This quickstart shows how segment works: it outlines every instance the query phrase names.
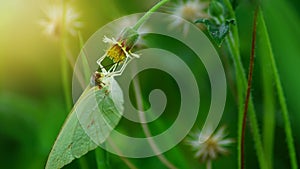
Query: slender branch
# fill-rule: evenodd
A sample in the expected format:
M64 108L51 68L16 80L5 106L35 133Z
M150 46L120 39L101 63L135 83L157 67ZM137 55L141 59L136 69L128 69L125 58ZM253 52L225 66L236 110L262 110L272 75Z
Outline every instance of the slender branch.
M253 22L252 42L252 43L250 59L248 76L248 80L247 91L245 101L243 120L242 132L241 143L241 161L242 163L241 168L244 169L245 158L244 153L245 155L244 146L245 142L246 122L248 109L250 97L251 91L252 82L253 76L253 72L255 57L256 38L257 22L258 8L256 8L255 11Z

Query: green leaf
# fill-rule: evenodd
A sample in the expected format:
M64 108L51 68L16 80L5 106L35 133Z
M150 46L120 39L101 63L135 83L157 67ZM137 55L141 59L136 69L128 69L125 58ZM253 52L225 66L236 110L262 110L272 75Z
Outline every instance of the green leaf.
M57 138L51 151L46 165L46 169L54 169L61 168L71 162L76 158L79 158L88 152L95 149L106 140L111 132L117 125L122 117L123 109L123 93L117 82L113 79L110 80L110 85L104 88L100 89L96 86L92 88L88 87L77 102L70 113Z
M235 22L236 21L232 19L228 20L227 20L223 23L222 24L218 24L210 20L206 19L200 19L195 22L196 23L202 23L206 25L210 35L212 38L217 44L220 47L225 38L228 33L230 28L230 24L234 24Z

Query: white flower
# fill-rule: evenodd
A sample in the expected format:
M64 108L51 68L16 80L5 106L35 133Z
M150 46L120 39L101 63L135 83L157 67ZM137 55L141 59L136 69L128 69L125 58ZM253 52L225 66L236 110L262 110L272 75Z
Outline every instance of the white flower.
M63 30L61 29L64 29L69 33L74 36L76 35L77 31L81 26L82 28L82 23L78 21L79 17L79 15L71 6L67 5L66 4L65 9L64 9L63 5L50 5L45 11L46 18L40 21L40 25L43 26L45 34L51 36L57 37L61 36Z
M191 138L188 139L187 142L192 148L196 153L195 152L195 157L199 158L204 162L209 162L212 160L216 159L219 155L223 155L227 153L228 153L228 151L225 146L228 146L233 143L234 143L234 140L230 138L224 138L228 135L225 132L225 127L222 127L213 134L209 136L202 136L206 138L200 138L200 132L195 133L191 134ZM205 140L204 142L200 140ZM210 133L212 132L207 132Z
M206 11L209 5L209 3L207 2L202 2L198 0L192 0L185 2L181 1L177 4L176 4L174 9L171 12L172 14L180 17L190 22L194 22L198 19L203 18L209 18L209 16ZM183 31L185 35L188 32L189 26L188 24L185 24L184 20L178 19L174 21L173 20L171 26L174 27L183 26Z

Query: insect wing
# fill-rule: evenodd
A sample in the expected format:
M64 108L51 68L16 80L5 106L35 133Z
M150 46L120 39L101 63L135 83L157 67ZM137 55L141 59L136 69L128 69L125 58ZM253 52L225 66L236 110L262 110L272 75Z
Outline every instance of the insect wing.
M94 150L97 146L85 132L81 126L75 112L75 108L74 108L73 108L65 122L59 134L49 155L45 169L56 169L61 168L66 165L72 162L75 158L79 158L85 154L89 151ZM79 101L79 103L81 99L80 97ZM76 103L75 107L78 105Z
M51 151L45 169L54 169L61 168L71 162L76 158L79 158L88 152L95 149L100 144L105 141L109 134L119 122L123 113L123 96L122 91L117 82L112 78L110 91L108 94L106 88L99 90L98 87L87 88L79 99L70 113L61 130L57 138Z
M83 99L78 104L75 109L77 115L80 123L82 127L88 136L98 145L104 142L107 138L111 132L117 125L122 117L123 111L123 96L122 91L116 81L113 78L110 86L100 89L98 87L94 87L88 91Z

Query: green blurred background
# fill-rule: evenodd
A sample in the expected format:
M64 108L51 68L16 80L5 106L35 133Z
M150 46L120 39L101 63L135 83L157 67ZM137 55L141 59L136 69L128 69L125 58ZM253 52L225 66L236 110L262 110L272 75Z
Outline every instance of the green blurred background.
M57 40L46 37L42 32L39 22L45 16L41 9L50 1L40 0L0 0L0 134L0 168L23 169L30 169L43 168L54 141L68 113L65 106L61 76L60 55L59 44ZM278 0L264 0L262 2L268 28L286 97L295 138L296 150L298 154L298 161L300 161L300 133L298 129L300 125L300 106L299 102L300 96L300 80L299 76L300 52L299 44L300 32L300 5L299 0L282 1ZM81 31L84 40L88 39L94 32L107 23L123 15L147 11L157 0L90 0L86 1L80 0L69 1L81 14L80 19L84 25ZM249 1L240 0L240 4L237 7L237 20L241 41L241 50L245 67L250 54L252 19L252 8ZM284 138L283 121L278 109L276 113L275 152L274 156L275 162L275 168L285 168L289 166L289 162L287 150ZM236 137L236 125L237 119L236 106L230 90L226 109L221 123L227 124L231 137ZM233 145L230 155L217 161L216 168L226 165L229 168L236 168L236 150ZM259 111L261 106L260 72L255 70L254 81L254 101ZM252 137L248 133L246 142L247 150L247 163L253 166L257 166L257 159L254 152ZM146 162L149 168L163 168L159 161L155 158L140 160L132 160L138 166L145 166ZM77 36L73 38L70 43L72 55L75 60L80 50ZM114 168L126 168L118 158L112 155L115 160ZM197 161L192 158L182 159L186 160L196 168ZM175 152L170 151L167 155L177 163L181 161L172 157ZM257 111L259 120L261 122L263 112ZM72 168L77 167L76 162L67 167ZM181 149L188 149L185 145ZM182 154L188 155L186 150ZM70 75L69 80L73 80Z

